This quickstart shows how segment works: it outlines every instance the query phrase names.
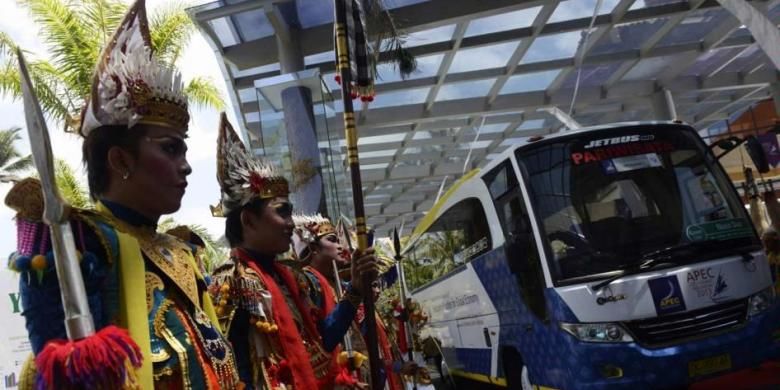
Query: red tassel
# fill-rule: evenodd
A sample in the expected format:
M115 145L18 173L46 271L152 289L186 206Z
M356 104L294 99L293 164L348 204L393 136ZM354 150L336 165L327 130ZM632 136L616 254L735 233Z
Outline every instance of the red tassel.
M347 367L343 367L335 378L335 384L341 386L351 387L357 385L358 381L352 376Z
M353 100L358 98L358 93L354 91L351 91L350 94L351 99Z
M342 80L340 75L335 75L334 80L339 84L341 84L341 80Z
M369 102L369 103L374 101L374 96L372 95L366 97L367 102Z
M36 365L40 376L36 387L40 390L50 389L107 388L123 388L125 384L135 382L135 373L133 369L141 366L142 355L138 346L125 330L114 326L109 326L102 329L97 333L84 339L74 341L68 340L51 340L36 357Z

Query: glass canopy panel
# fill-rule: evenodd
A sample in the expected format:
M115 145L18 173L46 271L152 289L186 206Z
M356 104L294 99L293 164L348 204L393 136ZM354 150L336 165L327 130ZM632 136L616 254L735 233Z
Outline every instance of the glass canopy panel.
M688 0L637 0L628 10L633 10L652 7L669 4L686 2Z
M297 13L298 22L302 28L309 28L333 22L334 12L333 6L334 2L330 1L314 0L296 0L294 1Z
M538 62L564 58L572 58L576 52L581 40L582 35L582 31L574 31L570 32L543 36L536 38L520 62L522 64Z
M602 55L639 49L644 43L646 39L656 33L668 20L668 18L657 18L651 20L621 24L612 29L600 39L598 43L594 46L588 54L591 55Z
M497 123L493 124L486 124L480 129L481 134L491 134L500 133L507 129L509 123Z
M397 91L389 92L378 94L370 105L372 109L387 107L422 103L426 100L430 87L424 87L426 88L421 88Z
M650 80L655 79L660 72L674 65L674 56L661 56L659 57L653 57L640 60L623 78L623 80Z
M405 41L407 47L413 47L451 40L456 26L452 24L407 34Z
M691 76L696 76L707 75L720 67L727 61L731 61L735 55L737 55L745 48L737 48L731 47L729 48L721 48L710 50L700 55L696 62L685 71L684 75Z
M585 65L580 68L580 87L591 86L602 86L616 70L621 66L622 62L613 62L605 65ZM578 71L571 72L562 85L562 89L573 88L576 82Z
M517 131L531 130L536 129L540 129L544 127L545 120L543 119L535 119L533 120L528 120L523 122L516 130Z
M568 0L560 3L551 16L548 23L560 22L569 20L592 17L598 0ZM609 14L618 2L618 0L603 0L601 7L599 10L599 15L605 14Z
M542 7L534 7L471 20L464 35L466 37L516 29L530 26L541 8Z
M468 49L462 49L457 52L447 73L454 73L471 71L489 68L505 67L518 45L517 41L510 42Z
M509 78L500 92L500 95L507 94L546 90L547 88L560 72L560 69L533 73L516 75Z
M409 80L436 76L444 54L435 54L416 58L417 64L417 69L405 79ZM375 80L376 84L381 84L385 83L403 81L395 63L382 63L377 66L377 79Z
M219 18L208 21L208 24L217 37L221 46L224 48L238 44L240 42L238 38L234 32L231 26L232 22L226 17Z
M657 46L661 47L694 42L698 42L719 25L728 18L732 17L727 10L719 9L707 9L705 10L696 10L684 19L661 40Z
M333 50L328 51L319 53L307 56L304 59L305 66L309 66L311 65L329 62L335 62L335 55Z
M480 80L465 82L445 84L440 88L435 101L441 101L480 97L486 96L495 82L495 79L489 79L485 80Z
M724 72L749 72L755 68L760 64L765 63L769 60L764 51L757 45L755 44L745 48L741 48L745 51L740 52L734 60L723 69Z
M257 9L235 14L232 16L242 41L250 41L270 36L274 34L273 26L271 25L262 9Z

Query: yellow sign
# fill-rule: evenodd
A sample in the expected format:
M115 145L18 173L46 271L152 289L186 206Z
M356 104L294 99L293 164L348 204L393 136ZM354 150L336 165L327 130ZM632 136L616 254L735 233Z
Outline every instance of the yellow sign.
M729 353L708 358L689 362L689 377L695 377L712 374L713 373L730 369L732 367Z

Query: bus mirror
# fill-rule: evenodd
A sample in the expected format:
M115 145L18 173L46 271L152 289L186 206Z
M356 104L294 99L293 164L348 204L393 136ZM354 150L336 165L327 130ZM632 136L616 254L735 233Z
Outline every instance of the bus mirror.
M756 136L751 136L746 139L745 146L751 159L753 162L757 170L761 173L765 173L769 172L769 166L767 157L762 145Z

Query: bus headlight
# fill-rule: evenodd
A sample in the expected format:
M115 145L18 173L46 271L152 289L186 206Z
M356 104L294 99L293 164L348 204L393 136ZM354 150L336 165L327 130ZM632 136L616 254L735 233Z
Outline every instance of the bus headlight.
M559 324L561 328L578 339L585 342L607 342L611 343L626 342L633 342L633 338L625 330L620 324L614 323L562 323Z
M772 286L763 290L758 293L753 295L749 298L748 307L748 316L753 316L758 314L766 310L771 306L775 299L775 293L774 286Z

